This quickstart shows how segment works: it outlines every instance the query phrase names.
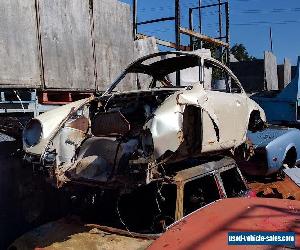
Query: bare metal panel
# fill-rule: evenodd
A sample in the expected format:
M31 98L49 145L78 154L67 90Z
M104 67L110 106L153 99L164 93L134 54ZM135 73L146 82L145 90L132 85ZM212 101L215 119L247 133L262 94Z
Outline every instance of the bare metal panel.
M45 88L68 89L91 90L95 88L95 81L93 51L91 31L91 26L88 0L39 0L39 12L41 23L41 38L43 49Z
M93 0L93 14L95 25L94 33L95 43L95 47L97 62L97 72L98 76L97 83L98 90L105 90L109 85L133 59L133 54L134 44L132 36L132 25L129 5L115 0ZM121 86L118 90L128 90L135 88L132 80L129 79L126 83Z
M0 87L38 87L41 85L40 76L40 71L37 29L35 6L35 0L0 0Z

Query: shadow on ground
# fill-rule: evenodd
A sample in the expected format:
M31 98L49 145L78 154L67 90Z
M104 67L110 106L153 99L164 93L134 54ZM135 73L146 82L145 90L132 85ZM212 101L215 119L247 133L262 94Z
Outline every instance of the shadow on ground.
M50 221L60 218L68 213L67 207L64 203L68 201L60 196L59 192L50 186L45 184L41 178L33 174L31 167L24 164L18 151L21 147L21 144L15 141L0 141L0 250L5 249L18 237L35 227Z

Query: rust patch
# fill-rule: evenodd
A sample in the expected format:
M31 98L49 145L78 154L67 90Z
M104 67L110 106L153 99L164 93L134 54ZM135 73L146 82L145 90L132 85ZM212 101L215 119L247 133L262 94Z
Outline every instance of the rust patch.
M250 189L256 192L258 196L262 197L271 198L292 199L299 200L300 202L300 187L299 187L287 176L285 176L284 179L279 179L279 178L273 181L264 181L258 182L260 181L250 182L248 184L250 188Z
M183 143L184 141L184 134L182 130L181 130L177 132L177 138L179 142L179 144Z
M107 113L100 113L96 114L92 123L92 134L96 136L113 136L124 135L129 132L131 127L129 122L124 116L121 112L109 112Z
M89 126L89 121L86 117L82 116L83 117L78 118L75 120L67 124L66 126L72 128L85 132L88 130Z
M183 94L182 91L180 94L179 92L176 96L176 101L177 105L178 105L180 106L185 104L180 103L179 100L181 94Z
M73 131L69 133L67 139L66 143L73 145L76 145L82 142L82 141L85 137L85 134L81 132L83 132L84 131L78 132L80 131Z

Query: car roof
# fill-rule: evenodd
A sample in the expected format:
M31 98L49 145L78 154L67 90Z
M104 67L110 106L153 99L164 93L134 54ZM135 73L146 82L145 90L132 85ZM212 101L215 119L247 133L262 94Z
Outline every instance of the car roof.
M189 180L199 176L205 175L214 171L221 170L219 169L226 168L230 168L237 167L236 163L232 158L228 157L224 157L219 160L212 161L201 164L194 167L188 168L177 172L173 179L174 182L181 182Z
M162 76L185 68L199 65L199 61L202 59L211 63L218 67L226 69L234 80L238 83L242 90L243 89L241 84L238 79L230 69L219 61L205 54L197 52L168 51L166 52L160 52L148 55L140 58L131 63L120 75L112 83L103 94L103 96L110 94L113 90L125 76L128 73L143 73L151 75L156 75L157 78ZM155 61L154 58L158 58L161 57L160 59ZM151 62L147 64L144 63L149 60Z
M287 232L294 231L296 234L296 248L300 248L300 228L297 226L299 222L300 205L300 201L276 199L256 198L230 198L219 200L202 208L182 219L169 228L165 233L148 248L150 250L163 249L167 250L186 249L233 249L228 244L228 232ZM270 249L270 246L255 246L255 249ZM242 246L242 249L253 249L253 246Z

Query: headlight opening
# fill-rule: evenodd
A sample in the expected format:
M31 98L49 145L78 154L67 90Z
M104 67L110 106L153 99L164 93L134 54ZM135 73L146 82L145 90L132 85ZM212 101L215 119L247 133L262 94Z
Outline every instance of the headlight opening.
M31 147L39 143L40 140L42 136L42 127L41 122L35 119L32 119L26 126L23 133L23 139L26 145Z

